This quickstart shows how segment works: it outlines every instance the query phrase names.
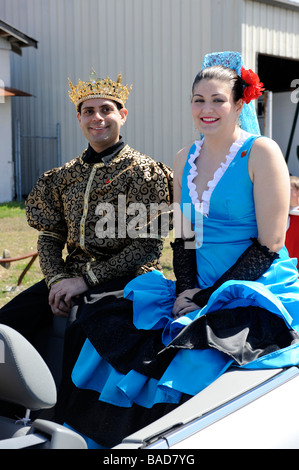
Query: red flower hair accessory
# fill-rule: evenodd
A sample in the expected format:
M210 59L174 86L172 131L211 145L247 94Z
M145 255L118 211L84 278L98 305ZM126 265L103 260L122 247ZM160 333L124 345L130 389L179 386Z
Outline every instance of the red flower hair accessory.
M261 93L266 89L264 88L263 87L263 83L260 82L259 76L250 69L247 70L243 67L241 67L241 77L245 84L245 88L244 89L242 98L245 103L249 104L251 100L256 99L263 94Z

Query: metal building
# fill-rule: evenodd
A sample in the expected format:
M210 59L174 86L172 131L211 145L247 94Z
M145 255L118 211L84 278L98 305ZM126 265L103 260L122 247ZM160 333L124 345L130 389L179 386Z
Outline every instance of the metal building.
M22 55L22 49L28 47L37 47L37 42L33 39L25 35L19 30L12 27L0 19L0 69L1 73L0 84L0 173L0 202L4 202L13 200L15 196L15 174L19 173L18 169L22 153L17 151L13 152L12 144L13 140L12 135L12 100L17 96L32 96L21 90L10 87L11 75L10 57L12 53Z
M11 58L11 86L28 91L33 97L13 99L13 122L14 146L21 144L21 172L16 172L15 180L23 196L28 193L40 173L52 167L68 161L82 152L86 145L77 124L75 108L68 98L68 76L73 81L88 79L92 66L99 76L115 78L122 71L124 84L134 85L127 104L129 113L123 136L131 146L171 166L176 152L197 137L190 113L190 91L193 79L200 68L204 55L209 52L225 50L237 50L242 53L246 66L257 71L269 92L258 106L262 131L276 139L286 155L289 146L288 164L292 173L299 174L299 161L297 157L299 141L299 124L294 126L299 95L296 90L299 84L299 5L297 1L277 0L0 0L0 19L23 31L38 41L38 49L31 48L23 52L22 59L14 53Z

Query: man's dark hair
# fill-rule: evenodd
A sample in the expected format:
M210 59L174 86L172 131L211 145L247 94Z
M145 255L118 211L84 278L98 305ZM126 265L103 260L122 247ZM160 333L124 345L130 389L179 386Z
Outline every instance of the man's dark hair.
M119 111L120 110L124 107L120 104L120 103L113 100L110 101L113 101L115 103ZM79 104L78 107L77 111L81 114L81 110L83 102Z

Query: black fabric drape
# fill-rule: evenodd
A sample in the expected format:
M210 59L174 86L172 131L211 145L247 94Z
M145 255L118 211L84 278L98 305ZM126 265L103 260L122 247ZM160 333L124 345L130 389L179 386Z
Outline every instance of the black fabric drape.
M272 313L262 308L253 306L226 309L210 313L195 320L181 331L175 339L170 343L166 349L201 349L214 348L226 354L234 359L235 363L241 366L267 354L284 348L296 342L299 342L299 334L295 331L289 329L283 319Z
M84 315L80 316L78 323L84 331L86 335L103 359L107 360L116 370L123 374L127 373L133 369L143 374L153 378L159 379L170 362L175 355L175 351L165 351L162 357L157 354L163 350L165 346L162 342L162 330L140 330L135 327L133 323L133 305L131 301L121 298L112 298L112 296L106 296L97 308L85 303L84 308Z

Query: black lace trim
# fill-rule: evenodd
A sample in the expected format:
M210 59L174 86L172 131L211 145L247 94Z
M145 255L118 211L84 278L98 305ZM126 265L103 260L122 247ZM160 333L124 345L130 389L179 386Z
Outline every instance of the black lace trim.
M187 239L177 238L171 244L173 251L173 268L176 279L176 296L182 292L187 289L191 289L195 287L196 279L196 258L195 241L195 237Z
M238 259L234 265L228 270L216 281L214 285L206 289L204 289L195 294L192 301L202 308L207 303L212 293L224 283L229 280L245 280L254 281L267 271L275 259L279 258L278 254L270 251L268 247L261 245L256 238L251 238L252 243Z

